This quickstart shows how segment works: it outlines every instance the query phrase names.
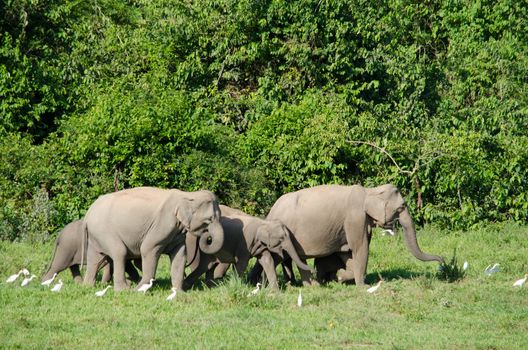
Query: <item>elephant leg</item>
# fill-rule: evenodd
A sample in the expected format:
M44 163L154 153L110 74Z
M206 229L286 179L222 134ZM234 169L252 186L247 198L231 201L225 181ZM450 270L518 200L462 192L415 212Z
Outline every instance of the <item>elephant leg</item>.
M285 282L290 284L292 285L296 284L296 281L291 258L289 258L284 260L281 264L285 281Z
M213 265L212 267L205 272L205 283L208 288L213 287L215 284L215 277L214 279L216 267L218 265Z
M107 283L112 279L113 275L113 264L108 257L107 260L103 263L101 267L103 268L102 283Z
M93 249L88 248L87 255L87 269L86 274L84 280L84 285L95 286L96 275L102 263L106 260L105 256L97 252ZM89 243L92 244L94 243Z
M242 277L242 276L246 270L249 262L250 256L245 256L239 258L235 265L235 270L238 276L238 277ZM227 267L224 272L227 271Z
M338 281L343 283L355 280L355 276L353 271L353 267L354 263L352 258L346 260L344 268L340 268L337 272L337 275Z
M179 247L175 248L171 254L171 274L172 286L177 290L181 291L183 286L184 273L186 262L186 248L184 243ZM148 267L145 261L143 261L144 272L145 274Z
M352 256L351 252L347 252L345 253L340 253L338 254L340 261L337 272L336 276L338 281L343 283L355 280L354 279L354 272Z
M193 264L194 268L189 275L185 278L184 283L184 288L185 290L189 289L193 286L196 281L202 274L207 273L206 280L207 285L208 281L213 279L212 275L213 273L212 269L213 268L209 269L209 265L211 261L211 259L208 255L202 254L197 264Z
M80 269L78 264L74 264L76 265L71 265L69 268L71 272L73 278L75 282L75 283L79 284L82 282L82 278L80 273Z
M129 285L126 279L125 274L126 252L126 247L122 244L118 249L114 249L112 253L113 276L114 284L114 291L120 291L129 287Z
M260 263L264 270L270 286L272 289L279 290L278 285L276 273L274 260L269 251L264 251L260 257L258 257L258 262Z
M222 279L225 275L231 264L229 263L220 263L214 267L214 272L213 276L214 280Z
M150 280L155 278L157 267L161 253L161 248L156 246L152 246L143 244L141 247L142 271L143 275L137 285L137 290L144 284L150 283ZM173 256L171 253L171 263L173 260Z
M312 274L311 272L306 270L300 269L298 269L299 272L301 276L303 283L304 286L319 285L319 283L315 280L313 279ZM306 259L301 259L302 263L307 264Z
M369 241L366 228L360 225L355 225L352 223L345 223L345 230L349 247L351 248L352 254L351 263L347 262L347 271L349 271L349 265L351 265L356 285L361 286L365 284L365 279L368 261L369 249Z
M263 270L262 265L257 261L253 267L248 275L248 282L253 285L255 285L258 283L257 282L261 281L262 274Z
M132 262L132 260L127 260L125 264L125 270L130 280L136 283L140 281L140 279L141 279L137 270Z

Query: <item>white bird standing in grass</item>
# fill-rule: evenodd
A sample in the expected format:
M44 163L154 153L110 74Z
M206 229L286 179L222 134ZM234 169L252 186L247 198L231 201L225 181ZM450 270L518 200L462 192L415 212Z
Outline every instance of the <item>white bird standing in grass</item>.
M383 231L383 235L389 234L390 236L394 236L395 234L393 230L391 229L384 229Z
M18 278L22 272L22 270L17 273L10 276L6 279L6 283L12 283L18 279Z
M102 290L95 292L95 294L97 297L101 297L104 296L108 289L109 289L113 286L110 285L108 286Z
M166 299L167 301L171 301L176 297L177 291L178 290L174 287L171 288L172 292L169 296L168 295Z
M34 274L29 277L23 278L25 279L21 282L21 286L23 287L28 285L31 281L32 280L37 276L35 275Z
M57 273L54 273L52 277L51 278L47 280L42 282L41 285L46 286L50 286L53 281L57 275Z
M56 284L54 286L51 290L53 292L59 292L61 290L63 283L61 279L58 280L60 281Z
M17 280L20 275L23 274L26 276L29 275L29 271L25 268L23 268L17 273L12 275L7 278L6 283L12 283Z
M256 295L260 290L260 287L263 285L259 282L256 284L256 288L249 293L248 296Z
M463 265L463 271L466 271L468 269L469 265L467 261L465 261Z
M528 278L528 274L525 274L524 278L518 280L512 285L515 287L522 287L524 285Z
M153 283L154 279L150 279L150 282L148 284L146 283L141 286L138 290L138 292L141 292L146 293L153 285Z
M300 288L297 300L297 306L300 307L302 306L302 297L301 290Z
M368 293L373 293L377 290L378 290L382 282L382 280L380 280L376 285L369 288L367 290Z
M488 265L484 272L487 276L490 276L495 273L499 272L500 268L498 263L495 263L491 268L490 266L492 265Z

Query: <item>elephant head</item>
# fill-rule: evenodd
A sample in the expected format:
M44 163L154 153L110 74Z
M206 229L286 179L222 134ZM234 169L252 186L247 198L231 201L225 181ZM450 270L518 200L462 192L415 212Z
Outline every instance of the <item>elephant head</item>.
M418 259L422 261L437 261L444 264L444 259L439 256L426 254L421 251L417 243L416 234L411 216L403 198L397 188L389 183L375 188L367 189L364 204L364 209L366 213L372 220L375 225L384 228L392 228L397 219L403 228L405 235L405 241L409 250Z
M218 203L214 194L208 191L189 192L183 199L178 202L175 213L177 218L185 228L189 234L200 238L199 243L200 249L206 254L215 254L222 248L224 240L224 232L220 220L221 214Z
M263 250L267 250L278 255L282 258L284 258L284 252L286 252L296 264L301 269L313 272L313 269L309 266L302 262L292 242L289 231L285 225L278 221L274 220L266 220L265 224L262 224L257 230L253 247L251 252L254 257L260 254Z

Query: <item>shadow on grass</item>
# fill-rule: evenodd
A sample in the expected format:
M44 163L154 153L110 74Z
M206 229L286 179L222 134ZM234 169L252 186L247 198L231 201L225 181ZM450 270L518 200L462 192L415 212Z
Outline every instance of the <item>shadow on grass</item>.
M429 272L418 272L406 269L397 268L395 269L391 269L378 271L374 273L369 273L366 278L366 283L374 283L380 280L379 275L386 281L396 280L403 279L408 279L408 280L423 276L429 277L433 275Z

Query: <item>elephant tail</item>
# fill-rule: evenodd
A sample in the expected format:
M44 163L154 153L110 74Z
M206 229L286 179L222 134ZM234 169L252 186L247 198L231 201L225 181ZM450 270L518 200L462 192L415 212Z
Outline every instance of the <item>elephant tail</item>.
M88 238L88 229L86 221L83 218L82 222L81 235L82 233L81 246L81 260L80 264L79 269L82 270L84 263L85 253L87 252Z
M58 246L60 243L60 234L59 236L56 240L54 249L52 257L46 269L46 271L43 277L42 276L42 280L45 280L51 277L50 276L51 269L55 260L55 258Z

